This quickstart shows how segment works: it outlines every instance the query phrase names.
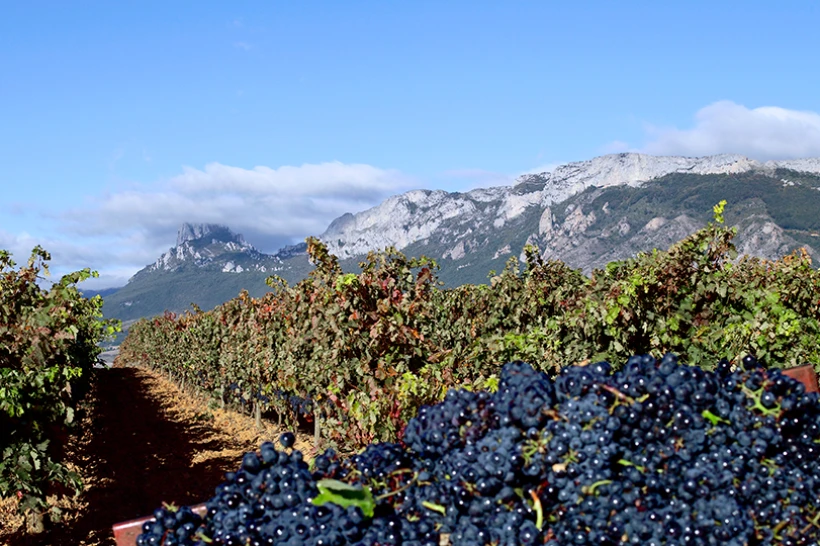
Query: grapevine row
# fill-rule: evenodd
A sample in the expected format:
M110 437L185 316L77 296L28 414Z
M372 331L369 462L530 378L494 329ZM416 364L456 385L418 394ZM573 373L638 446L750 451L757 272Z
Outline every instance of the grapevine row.
M41 529L44 515L59 517L57 509L47 504L46 497L63 485L78 492L82 487L80 476L68 470L61 462L63 445L74 419L75 410L87 387L90 374L100 352L98 342L115 329L115 324L101 320L102 301L99 297L85 299L75 285L96 274L87 269L63 276L47 290L41 286L50 256L44 249L36 247L26 265L18 267L7 251L0 251L0 456L0 498L17 497L19 509L27 514L30 527L36 531Z
M809 363L820 369L820 274L804 251L773 261L748 257L738 260L732 241L735 231L722 225L720 205L714 222L668 249L609 264L588 277L558 261L544 261L535 248L527 247L523 272L516 257L486 286L467 285L447 290L439 288L434 260L409 258L394 249L368 255L359 274L345 273L320 240L308 239L308 254L316 267L306 279L291 287L280 278L268 279L273 291L259 299L242 295L214 309L145 319L133 325L121 349L120 359L149 366L217 397L278 414L284 425L295 426L304 418L320 420L322 439L347 451L375 441L393 441L421 405L437 401L454 385L475 390L497 384L501 363L520 359L538 364L540 370L555 374L567 363L597 361L624 362L630 355L675 353L690 361L716 362L725 357L735 362L748 353L785 367Z

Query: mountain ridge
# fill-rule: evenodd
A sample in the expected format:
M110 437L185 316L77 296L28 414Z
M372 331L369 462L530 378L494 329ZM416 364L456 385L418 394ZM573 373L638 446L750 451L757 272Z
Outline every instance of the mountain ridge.
M560 165L550 172L521 175L513 185L478 189L463 193L448 193L443 191L415 190L389 198L380 205L353 215L349 213L333 221L328 228L319 238L327 244L330 252L342 259L365 253L368 248L391 245L401 250L410 244L424 239L445 220L460 214L473 212L474 207L466 201L488 203L505 194L503 202L497 207L493 224L497 229L521 214L525 208L536 205L544 208L578 193L591 186L638 185L671 173L712 174L735 174L757 170L773 170L784 168L812 173L820 173L820 158L759 162L740 155L726 154L696 158L677 156L651 156L644 154L624 153L601 156L588 160ZM456 196L457 201L437 215L432 214L422 222L430 225L428 229L411 229L412 223L409 216L440 206L445 195ZM344 217L345 222L336 222Z
M487 282L488 271L501 269L512 255L523 259L523 246L535 243L546 259L559 259L584 272L652 248L664 249L710 221L711 206L728 197L727 221L739 228L737 243L739 252L774 259L804 245L816 261L820 244L820 222L812 212L820 209L820 158L759 162L735 154L697 158L613 154L557 167L551 172L522 175L511 185L460 192L437 190L414 190L389 197L377 206L355 214L347 213L333 219L320 238L339 259L345 271L357 272L357 263L370 251L392 246L410 256L428 255L441 263L439 278L448 286ZM267 291L264 278L275 273L291 284L305 277L311 268L304 243L286 247L273 254L263 254L225 225L185 223L177 234L177 244L133 277L125 288L105 298L108 314L133 317L156 313L160 306L176 311L187 309L192 302L205 309L233 297L245 288L255 297Z

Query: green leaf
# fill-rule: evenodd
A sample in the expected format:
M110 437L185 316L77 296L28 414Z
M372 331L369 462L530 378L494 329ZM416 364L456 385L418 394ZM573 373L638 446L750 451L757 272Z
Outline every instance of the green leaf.
M32 458L33 466L34 470L39 471L41 467L41 462L38 454L35 450L30 453L31 460Z
M369 488L359 485L352 485L338 480L328 479L322 479L316 485L320 492L318 496L312 500L313 504L319 506L329 503L336 504L344 508L351 506L356 506L360 508L365 517L372 519L376 503Z

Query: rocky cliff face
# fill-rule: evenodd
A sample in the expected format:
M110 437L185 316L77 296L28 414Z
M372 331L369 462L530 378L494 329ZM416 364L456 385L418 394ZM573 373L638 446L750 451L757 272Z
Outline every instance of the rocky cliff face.
M176 245L178 248L186 243L208 238L214 242L235 243L241 246L247 246L251 248L244 240L243 235L233 233L228 227L216 224L194 224L186 222L182 224L177 234Z

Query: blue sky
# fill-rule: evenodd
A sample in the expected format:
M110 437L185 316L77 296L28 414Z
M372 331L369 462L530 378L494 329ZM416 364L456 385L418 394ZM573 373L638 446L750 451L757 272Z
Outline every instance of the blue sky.
M509 184L520 174L622 150L675 155L742 153L758 159L820 156L819 6L813 2L503 2L474 0L394 2L21 2L4 4L0 29L0 244L22 262L36 243L53 252L55 272L89 266L103 273L97 286L118 285L173 244L177 227L183 220L227 223L264 252L321 233L337 215L368 209L390 195L416 188L462 191L481 186Z

